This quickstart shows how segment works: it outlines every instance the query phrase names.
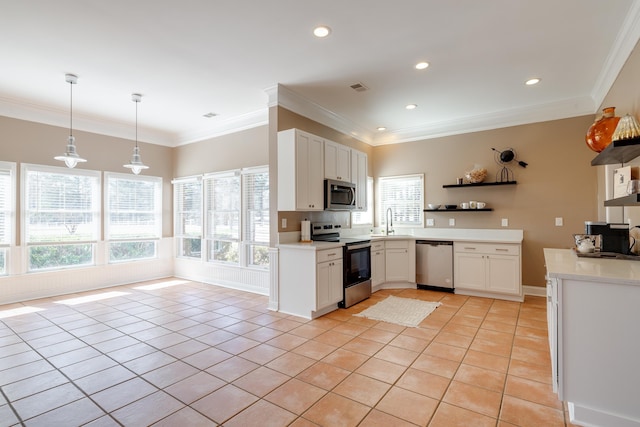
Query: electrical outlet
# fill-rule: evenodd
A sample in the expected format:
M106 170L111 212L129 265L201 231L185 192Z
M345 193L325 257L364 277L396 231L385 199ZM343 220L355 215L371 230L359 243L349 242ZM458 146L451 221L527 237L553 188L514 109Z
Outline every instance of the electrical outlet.
M449 226L455 226L455 219L453 218L449 218Z
M434 219L432 218L428 218L426 221L426 225L428 226L432 226L436 225L434 223Z
M563 226L563 218L561 217L556 217L555 220L555 226Z
M509 224L509 222L507 218L502 218L501 222L501 226L503 227L507 227Z
M281 222L282 226L283 229L287 228L287 220L286 218L282 218Z

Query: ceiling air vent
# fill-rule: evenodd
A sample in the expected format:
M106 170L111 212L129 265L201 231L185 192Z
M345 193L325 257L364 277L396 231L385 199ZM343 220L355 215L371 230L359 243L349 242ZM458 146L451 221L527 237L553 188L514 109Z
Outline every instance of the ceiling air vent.
M361 83L356 83L349 86L354 90L358 92L363 92L369 89L364 85Z
M217 116L218 114L211 112L204 114L203 117L208 118L212 118Z

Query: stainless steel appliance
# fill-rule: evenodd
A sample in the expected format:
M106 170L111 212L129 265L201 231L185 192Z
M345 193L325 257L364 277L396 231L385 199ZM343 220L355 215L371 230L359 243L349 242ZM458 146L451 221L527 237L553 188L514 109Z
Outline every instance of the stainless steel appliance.
M324 190L325 210L351 210L356 208L356 184L348 182L338 181L329 179L325 179Z
M416 240L416 282L419 287L453 292L454 287L453 278L453 242L449 241Z
M339 231L342 227L338 224L324 223L313 223L311 226L311 239L315 241L340 242L343 243L343 300L337 305L342 308L347 308L361 301L370 297L372 289L371 280L371 244L369 239L353 238L341 238Z
M585 224L585 233L591 235L601 235L600 241L601 243L600 252L610 252L624 254L629 254L633 245L630 243L629 230L629 224L623 223L610 223L586 221Z

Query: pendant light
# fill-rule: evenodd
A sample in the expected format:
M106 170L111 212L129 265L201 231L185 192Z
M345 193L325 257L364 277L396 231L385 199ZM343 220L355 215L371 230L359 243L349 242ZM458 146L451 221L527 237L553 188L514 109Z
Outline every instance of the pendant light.
M68 139L68 141L64 155L56 156L54 160L64 161L68 168L74 168L78 162L86 162L87 160L79 156L76 151L75 140L72 134L73 123L72 119L73 103L73 85L77 83L77 76L72 74L65 74L65 81L70 84L70 133Z
M122 166L131 169L133 173L137 175L144 169L148 169L150 167L143 164L139 153L138 140L138 104L141 102L142 94L132 94L132 99L136 104L136 123L135 144L134 151L130 163Z

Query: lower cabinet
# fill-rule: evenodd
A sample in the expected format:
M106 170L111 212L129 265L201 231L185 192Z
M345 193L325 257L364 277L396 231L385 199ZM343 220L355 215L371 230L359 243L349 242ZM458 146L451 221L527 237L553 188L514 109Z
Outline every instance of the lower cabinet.
M523 297L521 278L520 244L501 244L454 242L454 285L456 293L522 301Z
M325 250L323 251L318 251L317 256L318 263L316 269L317 280L316 283L316 310L320 310L331 305L335 305L343 299L343 267L342 252L337 250Z
M341 246L319 250L312 246L305 247L281 247L279 251L279 286L278 305L281 312L311 319L328 313L338 308L337 303L343 299L343 261L342 256L343 250Z
M407 282L415 284L415 240L387 240L385 243L385 282Z
M386 279L385 251L385 242L381 241L372 243L371 252L371 278L373 287L378 286L384 283Z

